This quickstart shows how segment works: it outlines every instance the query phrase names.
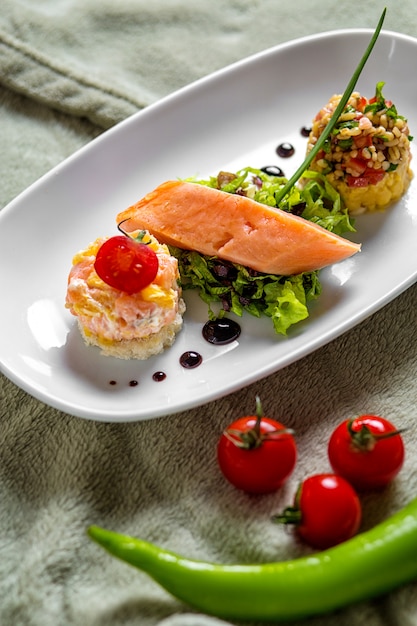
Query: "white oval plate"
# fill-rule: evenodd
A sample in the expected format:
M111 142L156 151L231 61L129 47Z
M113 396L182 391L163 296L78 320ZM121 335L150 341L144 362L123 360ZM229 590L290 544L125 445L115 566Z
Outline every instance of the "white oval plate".
M3 295L0 310L0 370L19 386L43 402L76 416L103 421L137 421L166 415L203 404L260 379L297 360L345 332L390 301L417 279L417 186L414 180L405 198L386 213L358 218L355 240L363 243L362 252L353 258L322 271L323 296L311 307L311 316L284 338L274 335L270 319L242 318L240 340L222 348L209 345L200 335L207 316L207 308L193 292L185 294L188 305L184 328L171 350L145 362L119 360L100 356L97 349L84 347L73 318L64 307L67 277L73 254L98 236L116 234L115 215L163 181L171 178L214 175L221 169L233 170L246 166L280 165L288 177L303 160L306 141L299 132L334 93L342 93L370 39L373 31L363 29L331 32L292 41L249 58L190 85L126 120L89 144L29 188L0 213L0 290ZM383 30L356 88L366 95L373 95L377 81L386 81L384 93L409 120L411 132L417 133L417 82L410 79L408 68L417 62L417 40ZM201 366L187 371L179 365L179 356L186 350L198 351L204 359ZM295 157L280 161L274 149L285 140L296 147ZM151 377L157 371L166 372L166 380L156 383Z

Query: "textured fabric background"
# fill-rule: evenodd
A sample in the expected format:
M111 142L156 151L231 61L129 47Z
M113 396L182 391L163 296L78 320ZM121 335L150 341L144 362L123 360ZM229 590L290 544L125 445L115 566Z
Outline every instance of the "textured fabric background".
M77 419L41 404L2 376L0 380L0 624L7 626L212 626L223 622L188 610L143 574L108 556L87 539L84 531L91 522L139 536L192 557L226 562L279 560L307 553L288 533L270 523L270 516L289 502L299 481L310 473L329 470L325 450L330 431L341 419L365 412L381 413L407 429L407 458L403 472L387 491L363 496L364 530L404 505L416 494L417 470L415 417L417 290L415 286L359 326L313 354L254 385L200 408L144 423L104 424ZM345 0L218 0L212 2L176 0L100 0L3 0L0 15L0 207L5 205L45 172L112 125L187 83L254 52L297 37L338 28L375 27L383 6L380 1ZM262 397L265 410L296 429L300 458L292 479L279 494L256 498L238 492L224 482L215 462L215 447L222 429L236 416L252 411L256 393ZM334 615L308 621L313 626L373 626L417 626L417 588L414 583L377 600L350 607ZM386 0L388 12L384 28L417 36L417 8L414 0Z

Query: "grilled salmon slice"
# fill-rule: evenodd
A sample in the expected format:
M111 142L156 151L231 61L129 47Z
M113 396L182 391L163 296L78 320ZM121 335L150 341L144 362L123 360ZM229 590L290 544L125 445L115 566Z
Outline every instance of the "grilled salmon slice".
M148 230L161 242L184 249L195 250L204 255L214 256L243 265L263 273L289 275L316 270L350 257L360 250L360 245L332 233L314 223L276 208L269 207L247 197L222 191L196 183L180 181L166 181L116 217L119 224L124 221L123 228L127 233L141 228Z

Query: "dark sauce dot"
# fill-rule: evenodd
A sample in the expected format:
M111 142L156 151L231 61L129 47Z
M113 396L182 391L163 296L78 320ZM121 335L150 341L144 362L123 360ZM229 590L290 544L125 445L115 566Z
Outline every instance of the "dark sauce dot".
M241 332L241 327L237 322L227 319L221 319L217 320L209 320L204 326L202 332L204 338L210 343L217 345L224 345L230 343L238 338Z
M187 369L191 369L199 366L202 362L202 356L198 352L192 351L187 351L182 354L180 358L180 362L181 366Z
M118 383L114 380L110 380L109 382L110 383L108 384L113 386L117 384Z
M311 131L311 127L303 126L300 131L302 136L304 137L308 137L309 136Z
M265 166L260 170L268 175L280 177L285 177L285 175L283 171L280 167L273 165L269 166Z
M152 379L156 382L160 382L166 379L166 374L165 373L161 371L158 371L153 374Z
M282 143L277 147L276 152L280 157L285 158L291 157L294 154L295 150L291 143L283 142L285 143Z
M129 386L132 387L134 387L138 385L138 381L136 380L132 380L129 382Z

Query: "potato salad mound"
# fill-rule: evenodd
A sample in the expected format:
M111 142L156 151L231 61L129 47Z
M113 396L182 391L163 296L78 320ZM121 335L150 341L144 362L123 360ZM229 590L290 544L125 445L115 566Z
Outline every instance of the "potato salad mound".
M111 286L100 277L96 271L98 255L106 242L109 244L118 239L130 240L126 237L114 237L110 239L98 238L85 249L76 254L69 274L66 298L66 306L77 319L81 334L86 344L98 346L104 355L127 359L133 358L143 360L159 353L171 345L182 326L185 307L179 284L178 262L169 252L167 246L161 244L148 232L142 240L156 255L158 266L156 275L150 284L139 290L131 293ZM114 277L119 278L126 255L116 249L116 255L113 260L119 265L116 269L113 262L111 266L114 271Z

